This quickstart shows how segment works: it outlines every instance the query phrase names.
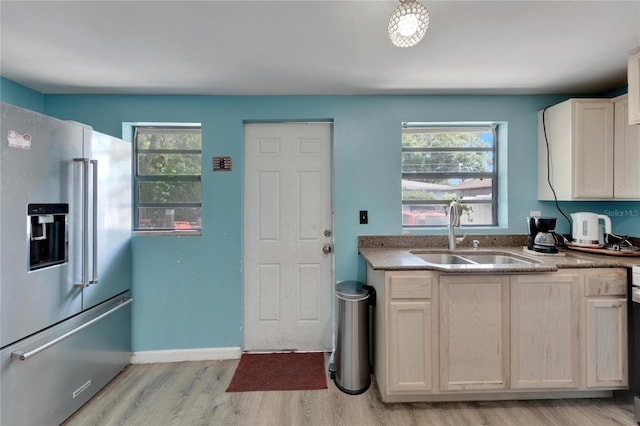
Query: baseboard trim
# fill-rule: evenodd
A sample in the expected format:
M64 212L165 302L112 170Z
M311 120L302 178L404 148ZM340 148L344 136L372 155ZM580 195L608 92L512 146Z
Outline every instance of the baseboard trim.
M204 348L184 349L168 350L148 351L132 352L130 362L132 364L163 363L190 361L219 360L232 359L240 359L242 352L241 347L223 347L221 348Z

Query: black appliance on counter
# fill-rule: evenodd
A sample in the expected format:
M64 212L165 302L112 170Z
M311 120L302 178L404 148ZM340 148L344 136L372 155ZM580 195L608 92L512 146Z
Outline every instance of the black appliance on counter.
M527 249L542 253L557 253L556 240L554 230L556 226L557 218L549 217L527 217L527 224L528 234Z

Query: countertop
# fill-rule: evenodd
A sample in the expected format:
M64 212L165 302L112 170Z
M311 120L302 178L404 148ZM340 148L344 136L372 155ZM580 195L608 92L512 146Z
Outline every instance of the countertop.
M378 270L433 270L451 273L510 273L551 272L567 268L630 268L634 265L640 265L640 256L601 255L585 253L569 249L559 249L559 255L549 255L533 253L526 250L526 235L505 235L501 236L489 235L468 235L456 250L455 254L486 252L505 252L520 257L525 257L540 262L531 265L509 264L496 267L489 265L466 265L452 269L430 263L411 253L412 251L427 252L448 252L446 236L417 236L404 235L400 236L362 236L358 238L359 253L372 268ZM472 247L473 239L479 242L478 250Z

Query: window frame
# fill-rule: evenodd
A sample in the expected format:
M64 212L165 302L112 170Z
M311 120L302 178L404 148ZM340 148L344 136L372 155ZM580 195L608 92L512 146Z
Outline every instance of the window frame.
M144 123L132 125L133 165L133 189L132 193L133 197L132 203L133 211L132 217L133 221L133 233L146 235L159 234L202 235L202 127L200 123ZM183 175L139 175L139 158L140 154L191 155L199 154L201 168L199 174ZM168 228L146 228L140 227L140 208L200 208L200 227L192 229ZM200 182L199 202L146 202L140 201L140 187L142 182ZM200 134L200 149L140 149L138 145L138 137L140 129L149 130L192 130L197 130Z
M445 130L462 133L477 130L491 130L493 137L492 147L444 147L406 148L401 145L401 179L449 179L453 178L472 179L491 179L491 199L481 200L459 200L463 204L491 204L491 224L465 224L465 227L498 227L498 201L499 195L498 190L499 140L498 136L500 124L496 122L438 123L414 123L402 122L402 134L409 133L418 133L422 130ZM491 152L493 157L493 170L489 172L469 172L465 173L453 172L404 172L403 160L405 152ZM409 205L435 205L448 204L450 200L441 199L405 200L401 197L402 206ZM430 225L426 224L412 225L401 224L403 229L436 228L443 226L438 224Z

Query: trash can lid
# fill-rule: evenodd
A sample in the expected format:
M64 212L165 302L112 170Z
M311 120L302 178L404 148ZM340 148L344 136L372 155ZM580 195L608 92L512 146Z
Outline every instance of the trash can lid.
M357 301L364 300L369 297L369 290L363 287L364 283L357 281L340 281L336 287L336 293L337 297L344 300Z

